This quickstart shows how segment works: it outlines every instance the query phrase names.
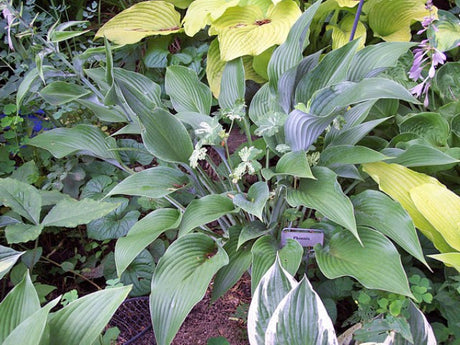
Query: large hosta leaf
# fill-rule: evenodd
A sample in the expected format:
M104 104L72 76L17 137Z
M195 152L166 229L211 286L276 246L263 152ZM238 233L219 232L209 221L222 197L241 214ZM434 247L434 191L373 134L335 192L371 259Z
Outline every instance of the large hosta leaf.
M447 170L456 165L460 161L431 146L425 145L414 144L409 146L406 150L397 155L395 159L387 160L387 163L395 163L409 167L432 166L436 166L436 168ZM383 150L384 153L391 155L390 150Z
M222 16L211 24L211 33L219 35L220 51L222 60L227 61L246 55L259 55L270 47L276 44L280 44L285 41L291 27L300 15L300 10L295 2L290 0L282 0L275 5L271 5L265 14L260 6L250 5L242 7L234 7L228 8Z
M157 209L146 216L133 225L126 236L118 239L115 248L115 258L117 273L119 277L139 253L166 230L175 228L179 225L181 218L181 214L178 210L172 209Z
M236 206L241 208L247 212L256 216L262 221L262 213L266 203L269 198L269 190L268 185L264 182L257 182L250 187L246 195L238 194L233 198L233 202Z
M298 151L296 152L290 152L283 155L277 163L275 169L275 173L268 169L264 169L262 172L265 178L270 179L274 176L283 175L288 175L295 176L299 178L315 178L311 171L305 151Z
M4 275L8 273L9 271L13 266L21 255L22 255L26 252L19 252L7 247L0 245L0 281L4 276Z
M271 345L285 344L296 345L338 345L337 339L333 325L325 307L320 298L313 289L306 276L281 300L274 313L268 325L265 338L265 345Z
M341 145L327 147L321 154L319 164L327 166L334 164L359 164L363 163L381 161L390 158L380 153L369 148L363 146Z
M158 166L153 168L147 169L134 174L128 177L117 185L109 192L108 196L118 194L142 196L150 198L160 198L172 193L181 188L189 182L187 175L186 175L179 170L161 166Z
M176 240L168 249L158 263L152 279L150 302L150 311L156 339L158 345L169 345L176 334L185 318L195 304L199 302L204 296L207 288L213 276L220 268L228 263L228 257L224 250L214 240L203 234L188 234Z
M26 183L9 178L4 179L0 179L0 203L7 207L11 208L12 210L35 224L40 223L40 213L42 204L42 200L40 195L36 188Z
M130 44L135 43L146 37L154 35L167 35L179 31L181 26L180 19L180 13L175 10L173 5L164 1L144 1L136 4L118 14L110 20L97 31L95 38L104 37L118 44Z
M57 158L62 158L68 155L75 153L83 154L97 157L114 164L121 161L116 151L117 146L114 138L109 137L97 127L83 124L79 124L71 128L57 128L43 133L31 139L28 144L46 149Z
M438 113L422 112L406 118L399 125L401 133L414 133L436 146L445 146L450 133L449 125L446 119Z
M429 255L429 257L440 261L446 264L446 265L454 267L458 271L460 272L460 253L458 252L454 252L452 253L445 253L439 254Z
M78 99L89 94L91 91L86 89L81 86L61 81L56 81L49 84L44 88L40 91L40 95L49 103L53 105L59 105L67 103Z
M193 200L187 207L184 213L181 225L180 226L180 235L183 235L189 232L195 228L218 219L219 218L224 215L233 212L235 209L232 200L226 196L220 195L209 195L199 199Z
M34 240L38 238L42 231L44 227L42 224L37 225L31 224L18 223L16 224L11 224L6 227L5 232L6 238L9 244L18 243L22 243Z
M51 314L48 324L50 335L50 345L59 345L63 344L70 345L91 345L95 341L120 305L127 296L131 288L130 286L123 286L100 291L87 295L72 302L62 309L56 312Z
M193 150L191 139L184 125L176 118L164 109L157 108L149 114L138 114L141 122L141 134L146 148L155 156L167 162L188 163Z
M247 323L249 343L253 345L265 344L265 333L271 317L276 308L281 301L297 284L294 278L282 267L278 257L274 263L261 279L256 289L252 298L248 313L248 319Z
M315 250L318 264L323 274L330 279L333 279L344 276L350 276L356 279L367 288L384 290L412 297L407 278L402 265L400 257L397 250L391 242L384 236L378 232L364 227L359 227L359 236L362 242L362 246L348 231L340 231L333 235L329 242L323 247L316 245Z
M343 192L337 180L337 175L327 167L316 167L312 168L313 175L318 179L302 179L300 183L299 189L288 191L287 200L290 205L294 207L302 205L317 210L331 220L343 226L351 232L359 241L359 237L356 228L356 222L353 213L353 206L349 198Z
M375 36L380 37L386 41L410 41L411 35L410 26L417 21L421 21L426 17L430 17L430 12L425 8L426 0L384 0L370 0L365 3L363 10L368 16L368 23Z
M414 188L424 184L431 184L443 186L439 181L434 178L424 174L418 173L400 165L396 164L389 164L381 162L363 164L363 170L367 173L379 184L379 188L401 204L411 217L416 227L442 252L453 252L453 250L441 235L416 207L409 192Z
M367 190L353 197L352 200L354 207L356 220L359 225L371 227L389 237L409 253L427 266L422 250L413 222L408 214L399 203L393 200L381 192L371 190Z
M245 92L245 73L242 58L237 59L233 60L226 63L221 82L221 91L218 98L219 102L219 106L224 109L231 109L235 106L236 102L244 100Z

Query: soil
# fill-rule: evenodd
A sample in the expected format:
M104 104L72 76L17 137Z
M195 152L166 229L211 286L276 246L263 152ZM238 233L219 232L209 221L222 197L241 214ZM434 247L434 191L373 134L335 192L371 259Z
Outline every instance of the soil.
M234 287L229 290L225 295L210 305L211 287L207 291L204 299L195 306L187 317L171 345L206 345L210 338L224 337L232 345L247 345L246 314L251 298L250 277L246 273ZM110 326L117 326L121 332L117 344L133 344L138 345L155 344L152 330L150 326L150 319L148 309L148 298L134 298L124 302L112 319Z

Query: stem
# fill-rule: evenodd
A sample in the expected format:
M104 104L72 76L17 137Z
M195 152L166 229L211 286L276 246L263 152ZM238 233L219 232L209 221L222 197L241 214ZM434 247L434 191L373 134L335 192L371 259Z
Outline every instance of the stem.
M359 19L362 9L364 1L365 0L360 0L357 11L354 21L349 41L352 41L354 38L359 21Z
M354 182L350 184L344 192L344 194L348 194L354 187L360 183L360 181L356 180Z
M178 209L183 213L185 211L185 207L183 206L177 201L172 197L168 195L167 195L163 197L165 198L165 199Z
M196 186L199 191L200 196L203 196L207 194L204 190L194 171L187 165L183 163L180 163L181 166L185 169L186 169Z

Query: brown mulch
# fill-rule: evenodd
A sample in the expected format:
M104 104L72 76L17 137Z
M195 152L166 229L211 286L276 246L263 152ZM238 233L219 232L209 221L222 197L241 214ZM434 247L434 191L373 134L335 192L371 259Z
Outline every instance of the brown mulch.
M250 278L246 273L234 287L229 290L225 295L210 305L211 293L211 286L207 291L204 299L195 306L187 317L171 345L206 345L209 338L220 337L226 338L231 345L248 345L245 313L249 305L251 297ZM142 298L126 300L111 320L110 326L117 326L121 332L117 344L133 344L137 345L150 344L155 344L152 330L150 326L148 299ZM137 339L132 339L137 335Z

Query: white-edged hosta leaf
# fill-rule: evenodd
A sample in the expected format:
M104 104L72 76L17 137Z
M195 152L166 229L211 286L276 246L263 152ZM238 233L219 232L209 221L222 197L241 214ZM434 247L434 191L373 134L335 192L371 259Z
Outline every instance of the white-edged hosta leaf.
M8 336L2 343L2 345L15 345L19 344L24 345L35 345L39 343L45 328L48 316L51 309L56 306L60 299L60 297L58 297L51 301L45 306L37 311L19 324Z
M26 252L19 252L11 248L0 245L0 280L5 276L14 265L21 255L22 255Z
M351 198L354 206L356 220L358 225L371 227L392 239L405 250L424 264L428 266L424 258L423 253L413 222L409 215L398 202L394 201L386 195L378 191L371 190L367 190Z
M98 127L84 124L80 124L70 128L57 128L43 133L31 139L28 143L30 145L40 147L47 150L57 158L62 158L68 155L75 153L83 154L97 157L107 161L113 164L117 164L120 160L119 156L115 150L117 147L115 139L106 135Z
M321 271L327 278L332 279L344 276L350 276L358 280L361 284L370 289L377 289L396 293L412 297L407 278L402 265L399 253L390 240L380 233L369 228L363 227L358 227L358 231L362 246L351 233L347 231L340 231L333 235L329 242L322 247L319 245L315 245L315 251L318 264Z
M0 204L10 208L15 212L27 219L34 224L38 224L40 220L40 214L42 203L42 199L37 189L29 184L10 178L6 178L4 179L0 179Z
M460 252L460 197L453 192L443 186L427 183L413 188L408 192L417 209L432 226L437 230L450 246Z
M94 38L104 37L117 44L131 44L136 43L146 37L154 35L168 35L180 31L181 24L180 21L180 13L174 9L174 5L164 1L145 1L136 4L119 13L100 28Z
M169 209L158 209L153 211L133 225L126 236L118 239L115 248L115 258L117 273L118 277L122 274L138 254L146 247L156 239L164 232L170 229L177 228L181 219L181 213L175 209Z
M42 223L37 225L31 224L17 223L8 225L5 229L5 234L8 244L18 243L22 243L34 240L38 238L44 227Z
M192 142L188 132L182 123L170 113L165 110L160 108L156 108L149 114L138 114L141 124L141 133L144 144L149 152L160 159L168 162L183 163L188 163L193 150Z
M90 199L84 199L79 201L75 200L63 200L57 203L50 211L42 221L42 225L47 226L67 227L71 228L81 224L86 224L96 219L103 217L115 209L119 205Z
M200 81L195 71L189 68L182 66L176 65L174 66L169 66L166 71L165 84L166 93L170 96L172 104L177 112L186 111L196 112L207 115L210 111L212 100L212 96L209 87Z
M229 228L229 239L223 247L229 258L229 263L221 268L216 275L213 282L212 297L212 301L214 301L225 294L232 286L234 286L241 277L249 268L251 264L251 251L249 246L240 247L238 244L241 230L242 230L240 226L234 226Z
M296 152L290 152L283 155L277 163L275 168L275 172L266 169L262 170L262 173L266 179L270 179L274 176L282 175L286 175L295 176L299 178L315 178L311 171L305 151L298 151Z
M231 199L225 196L216 194L211 194L195 200L191 201L184 212L180 228L179 235L182 236L195 228L216 220L222 216L235 211L234 205Z
M251 250L252 256L251 287L252 294L253 294L260 280L267 271L273 264L276 258L277 251L282 265L292 276L296 273L300 265L303 255L303 248L297 241L288 239L286 244L283 248L279 249L278 244L272 236L268 235L259 238L253 245Z
M343 145L339 145L335 146L330 146L325 149L321 153L320 160L317 164L327 166L335 164L357 164L380 161L390 158L379 152L373 150L369 148L363 146Z
M416 207L409 192L414 188L424 184L432 184L444 187L437 179L427 175L413 171L403 166L396 164L389 164L381 162L363 164L363 169L372 179L378 183L380 189L402 205L404 209L408 212L417 228L434 244L436 248L442 252L453 252L453 250L442 236Z
M460 162L460 161L437 149L431 146L426 145L412 144L403 152L395 158L390 160L386 160L387 163L396 163L408 167L435 166L441 166L446 165L446 170L450 168L452 164L455 165Z
M118 184L109 192L107 196L122 194L127 195L144 196L150 198L160 198L170 194L188 184L189 180L186 174L182 173L180 170L162 166L158 166L141 171L129 176Z
M283 0L275 4L271 4L265 14L261 6L252 5L231 7L227 9L223 15L212 23L210 33L219 35L220 51L222 60L227 61L246 55L258 55L262 53L267 49L274 45L283 43L287 38L290 28L301 14L301 12L297 4L291 0Z
M249 189L246 195L242 194L238 194L234 196L233 201L234 205L257 217L262 221L262 213L265 207L266 203L269 198L269 189L267 183L261 181L253 184Z
M62 81L54 81L43 88L40 92L40 96L44 98L46 102L47 102L53 105L61 105L78 99L82 97L86 96L92 92L79 85L66 82Z
M249 344L254 345L265 345L265 333L271 317L276 308L281 301L297 284L293 276L282 267L278 255L275 262L268 270L261 279L254 292L248 312L247 321L248 336Z
M332 221L343 226L348 230L360 241L356 228L356 223L353 212L353 206L349 198L343 192L337 180L337 175L331 170L325 167L317 167L312 168L313 175L316 177L316 180L310 179L302 179L298 189L289 191L287 197L287 201L292 207L296 207L302 205L316 210Z
M213 276L219 269L228 263L228 256L221 246L209 237L203 234L196 233L182 236L173 242L159 261L154 273L152 281L150 300L150 311L157 345L169 345L172 341L184 320L195 304L202 299Z
M132 286L121 286L99 291L89 294L74 301L58 311L50 315L48 323L50 338L50 345L92 345L110 320L117 309L127 296Z
M338 345L337 339L332 322L323 303L318 295L313 288L305 275L302 280L283 298L275 310L269 322L265 337L265 345L272 345L285 344L296 345Z
M25 320L39 310L40 308L39 298L30 278L29 272L27 272L21 282L14 287L0 303L0 342L2 343L13 330Z

